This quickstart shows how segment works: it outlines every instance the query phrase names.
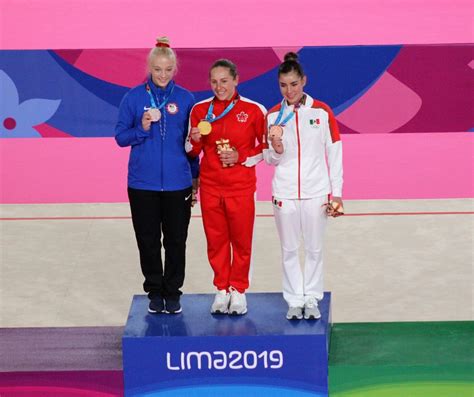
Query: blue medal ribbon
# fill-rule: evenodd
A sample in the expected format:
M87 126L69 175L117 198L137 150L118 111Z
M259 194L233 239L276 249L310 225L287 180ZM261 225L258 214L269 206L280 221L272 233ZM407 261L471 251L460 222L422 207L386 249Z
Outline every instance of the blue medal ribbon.
M296 113L292 112L280 123L280 121L286 108L286 101L284 100L283 99L282 103L278 116L274 124L272 125L280 125L283 127L289 122L294 115Z
M210 123L214 122L222 118L230 112L238 101L238 97L236 97L226 108L220 115L212 119L212 115L214 107L214 101L212 101L209 107L205 120L209 122Z
M175 86L174 80L169 83L171 86L169 93L158 106L154 98L154 96L151 90L149 83L147 82L145 86L146 90L150 97L151 107L154 108L161 109L165 106L172 94Z
M168 95L164 97L162 102L157 106L154 96L154 93L151 92L151 89L148 81L145 85L146 90L150 97L151 106L152 108L156 108L159 110L163 108L167 103L173 92L175 85L174 80L169 83L171 85L170 88ZM166 135L166 125L165 127L166 119L166 112L162 112L162 117L159 122L160 129L160 133L162 140L164 140ZM159 102L158 99L157 97L157 101Z

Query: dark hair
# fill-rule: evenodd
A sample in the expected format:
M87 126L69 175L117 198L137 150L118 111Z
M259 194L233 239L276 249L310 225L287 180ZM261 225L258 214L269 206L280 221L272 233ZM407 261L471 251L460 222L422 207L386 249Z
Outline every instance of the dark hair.
M221 67L228 68L231 76L235 79L238 75L238 73L237 66L231 61L227 59L222 58L215 61L211 67L209 73L213 69L217 67Z
M278 72L278 77L282 74L286 74L294 71L294 72L302 78L305 76L304 70L303 69L301 65L298 61L298 56L296 53L292 52L287 52L289 53L285 54L284 61L279 67Z

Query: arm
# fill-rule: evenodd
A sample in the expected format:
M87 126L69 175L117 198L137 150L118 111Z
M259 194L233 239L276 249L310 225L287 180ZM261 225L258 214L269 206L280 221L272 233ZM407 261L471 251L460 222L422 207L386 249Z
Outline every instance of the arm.
M269 124L268 119L268 113L265 118L266 139L268 140L269 144L267 144L267 148L263 151L263 156L266 163L270 165L277 165L280 163L284 150L282 139L277 139L269 137L268 132L268 128Z
M120 147L133 146L141 143L149 137L149 131L151 123L151 118L148 112L145 112L142 118L142 123L135 125L135 119L129 100L129 95L127 94L123 99L120 105L119 110L118 122L117 122L115 130L116 133L115 138L117 143ZM147 131L145 127L149 126Z
M266 135L266 121L265 116L266 110L263 106L259 106L259 108L256 112L257 116L255 122L255 138L258 143L255 147L246 152L239 152L237 162L238 162L247 167L252 167L259 163L263 158L263 151L267 148Z
M188 152L188 160L190 164L193 181L193 185L194 187L194 182L199 176L199 156L190 156ZM187 126L188 130L184 129L185 141L185 149L187 153L187 147L189 136L190 122L190 115L193 107L195 103L194 95L191 94L191 100L187 112L188 116L185 122L185 126Z
M197 126L200 120L196 113L196 109L197 108L193 107L190 113L188 128L189 131L185 143L185 150L188 155L193 158L198 157L202 149L201 136L197 128Z
M333 200L340 202L342 204L341 196L342 198L343 174L342 151L342 143L340 139L339 129L333 112L329 109L327 109L328 115L328 128L326 136L326 150L328 161Z

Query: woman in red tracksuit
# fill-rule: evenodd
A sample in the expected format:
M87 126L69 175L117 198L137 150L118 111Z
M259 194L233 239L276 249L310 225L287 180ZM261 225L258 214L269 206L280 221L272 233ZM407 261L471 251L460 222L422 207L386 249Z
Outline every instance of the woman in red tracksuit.
M211 313L241 315L247 312L245 292L249 285L249 272L251 256L253 228L255 215L255 202L256 180L255 165L263 159L262 153L265 130L265 107L239 95L236 88L239 78L236 66L230 60L220 59L213 64L210 70L210 84L215 96L196 104L191 111L190 120L190 136L185 148L189 156L195 157L204 152L201 162L200 177L200 192L203 221L207 242L207 249L209 261L214 272L214 284L218 290L211 308Z

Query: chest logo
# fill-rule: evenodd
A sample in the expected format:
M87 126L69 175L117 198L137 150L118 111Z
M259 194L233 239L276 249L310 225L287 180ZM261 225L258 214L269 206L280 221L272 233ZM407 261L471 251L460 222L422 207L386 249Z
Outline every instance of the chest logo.
M248 116L248 114L243 111L240 112L240 113L236 115L238 122L243 123L247 122Z
M310 123L311 127L315 128L319 128L320 126L320 119L318 118L314 119L310 119L309 121L309 125Z
M178 113L179 109L178 105L175 103L169 103L166 105L166 109L169 114L173 115L177 113Z

